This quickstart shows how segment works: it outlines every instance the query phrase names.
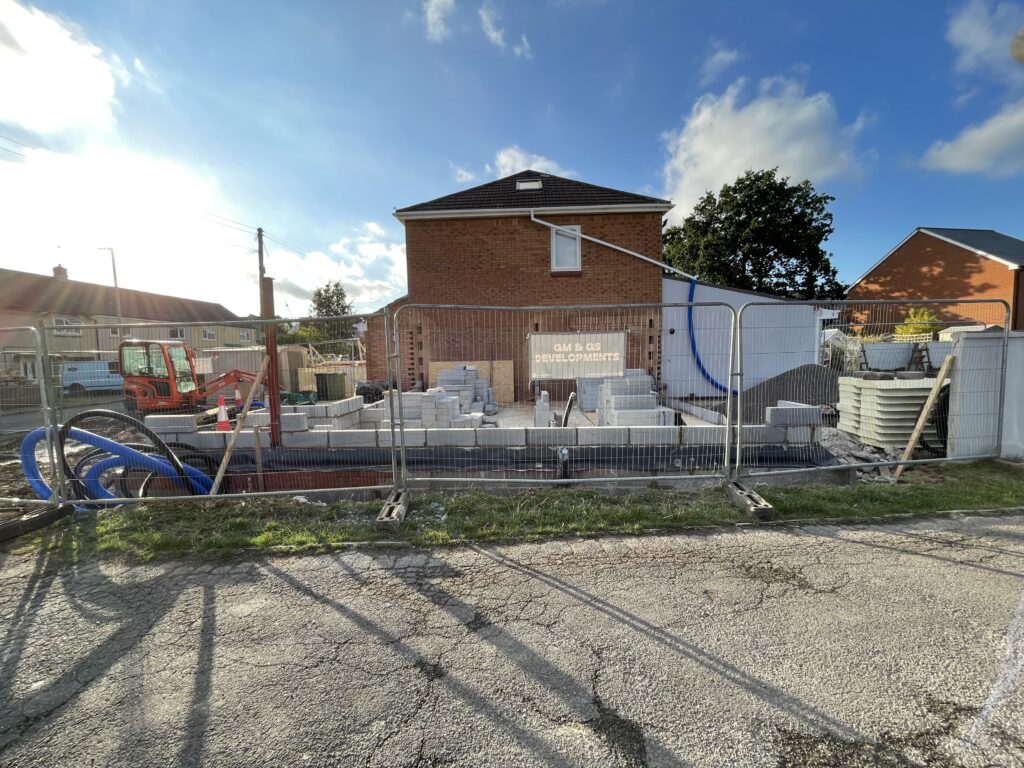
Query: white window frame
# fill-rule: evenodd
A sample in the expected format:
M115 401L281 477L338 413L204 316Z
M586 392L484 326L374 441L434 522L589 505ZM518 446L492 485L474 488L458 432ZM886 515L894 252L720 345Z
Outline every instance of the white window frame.
M184 327L177 327L175 328L171 328L168 333L168 338L173 339L184 340L186 337L186 332Z
M252 341L252 334L251 330L247 329L241 329L239 333L239 341L249 343Z
M82 331L83 321L69 318L55 317L52 322L54 327L53 336L82 336Z
M210 329L204 328L202 331L202 341L216 341L216 329Z
M580 225L559 225L559 229L551 229L551 272L580 272L582 269L582 251L581 244L582 242ZM563 230L570 230L576 233L575 241L576 243L576 255L575 266L569 267L560 267L556 266L556 257L557 239L559 236L566 237L570 236Z
M119 337L120 335L120 329L118 328L110 328L109 331L109 335L112 337Z

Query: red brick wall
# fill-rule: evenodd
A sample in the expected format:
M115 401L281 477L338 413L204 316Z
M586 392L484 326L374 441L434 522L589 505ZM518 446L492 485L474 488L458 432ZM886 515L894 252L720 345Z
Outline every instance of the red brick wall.
M1013 305L1014 299L1014 284L1018 279L1018 273L995 261L923 232L916 232L849 291L848 298L852 300L891 299L946 299L950 298L1001 299ZM939 317L1003 324L1002 311L989 306L958 305L938 311ZM1022 328L1021 314L1018 309L1013 320L1014 328Z
M446 303L525 306L535 305L617 303L658 303L661 296L661 276L658 268L594 243L582 241L582 272L553 274L551 270L551 229L531 222L528 216L469 219L415 220L406 222L406 243L410 302L417 303ZM661 213L633 213L578 216L544 216L545 220L562 225L580 224L582 232L653 258L661 258Z
M660 303L662 273L656 266L593 243L582 241L582 270L577 273L551 273L551 230L530 221L529 216L406 221L406 236L409 290L408 300L392 304L392 313L403 303L526 306ZM399 316L403 388L425 380L430 361L513 360L515 365L515 393L517 401L530 398L526 352L526 334L539 331L629 330L628 367L643 368L656 375L660 360L660 312L655 310L597 311L584 313L429 310L404 310ZM575 216L543 216L550 223L581 226L583 233L657 259L661 252L661 215L656 212ZM369 378L385 379L383 318L369 318L366 343ZM562 400L570 387L549 383L543 387Z

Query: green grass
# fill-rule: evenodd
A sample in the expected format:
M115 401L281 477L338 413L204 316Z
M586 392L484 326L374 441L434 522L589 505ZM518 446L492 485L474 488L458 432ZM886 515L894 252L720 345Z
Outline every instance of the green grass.
M324 551L351 544L386 541L432 546L472 542L530 540L573 535L632 534L734 524L748 520L718 488L699 491L644 490L629 494L605 495L593 490L548 488L501 496L477 491L443 494L415 494L406 521L397 532L374 525L381 502L341 502L325 505L299 503L289 498L220 502L216 504L141 504L93 514L77 514L32 537L25 537L7 546L14 551L49 550L64 560L75 562L94 557L123 556L135 559L182 556L220 558L240 555ZM893 515L929 516L950 509L983 509L1024 505L1024 471L992 463L919 468L904 475L906 482L899 485L760 487L758 491L776 507L778 520L858 521Z

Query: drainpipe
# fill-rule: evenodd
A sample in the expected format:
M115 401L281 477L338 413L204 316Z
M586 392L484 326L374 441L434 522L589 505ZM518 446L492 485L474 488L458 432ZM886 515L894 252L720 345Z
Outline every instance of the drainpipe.
M573 231L552 223L537 218L534 210L531 209L530 216L533 222L570 236L586 240L626 254L693 281L697 281L696 277L673 267L665 263L606 241L578 232Z

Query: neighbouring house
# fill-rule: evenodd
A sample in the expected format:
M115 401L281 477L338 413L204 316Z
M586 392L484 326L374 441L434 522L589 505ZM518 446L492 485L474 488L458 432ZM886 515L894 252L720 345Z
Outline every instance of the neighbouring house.
M392 313L404 304L540 307L586 304L656 304L661 301L663 269L638 258L556 230L535 221L531 216L616 245L660 263L662 220L673 204L666 200L528 170L492 182L398 210L393 214L405 226L408 294L385 308ZM516 399L527 395L526 337L529 333L572 330L573 321L556 312L506 313L439 311L400 314L403 349L402 370L403 386L429 382L431 364L486 359L514 361ZM629 313L629 367L652 369L658 365L660 317L656 310ZM383 318L378 315L368 318L367 345L368 377L385 380ZM459 323L466 333L438 332L441 324Z
M919 227L852 284L847 295L850 300L899 299L1002 299L1010 306L1010 329L1024 330L1024 241L992 230ZM940 319L977 322L980 318L989 324L1003 325L1002 311L991 308L984 310L966 305L937 308Z
M1 329L22 326L48 326L46 342L48 351L57 361L78 360L115 360L120 337L117 327L102 327L118 323L114 288L70 279L65 268L57 265L50 276L0 268L0 370L32 380L37 378L35 354L30 338L26 333L6 332ZM128 329L131 335L145 338L184 339L196 350L229 346L247 346L257 342L255 330L222 325L223 322L240 320L237 316L220 304L121 288L120 293L122 321L127 327L134 323L158 322L205 323L200 326L187 326L153 329Z
M667 200L529 170L393 212L405 228L408 293L368 318L365 340L368 378L386 381L384 318L398 312L401 387L432 386L439 371L456 363L495 362L511 373L515 401L532 397L528 348L530 334L626 332L626 368L643 370L657 379L665 397L720 396L729 380L731 311L720 306L690 313L684 308L660 309L662 303L681 304L690 301L690 281L667 274L662 258L663 217L674 205ZM766 355L750 369L745 385L753 385L791 365L813 362L818 354L820 325L813 308L803 306L779 311L769 319L788 330L754 342ZM696 302L721 302L735 309L750 301L781 303L779 299L704 284L697 286ZM576 383L569 380L544 383L552 398L561 399ZM558 306L631 305L655 305L641 308L558 311ZM418 305L532 308L520 311L423 308ZM494 371L484 370L485 377L496 378Z

